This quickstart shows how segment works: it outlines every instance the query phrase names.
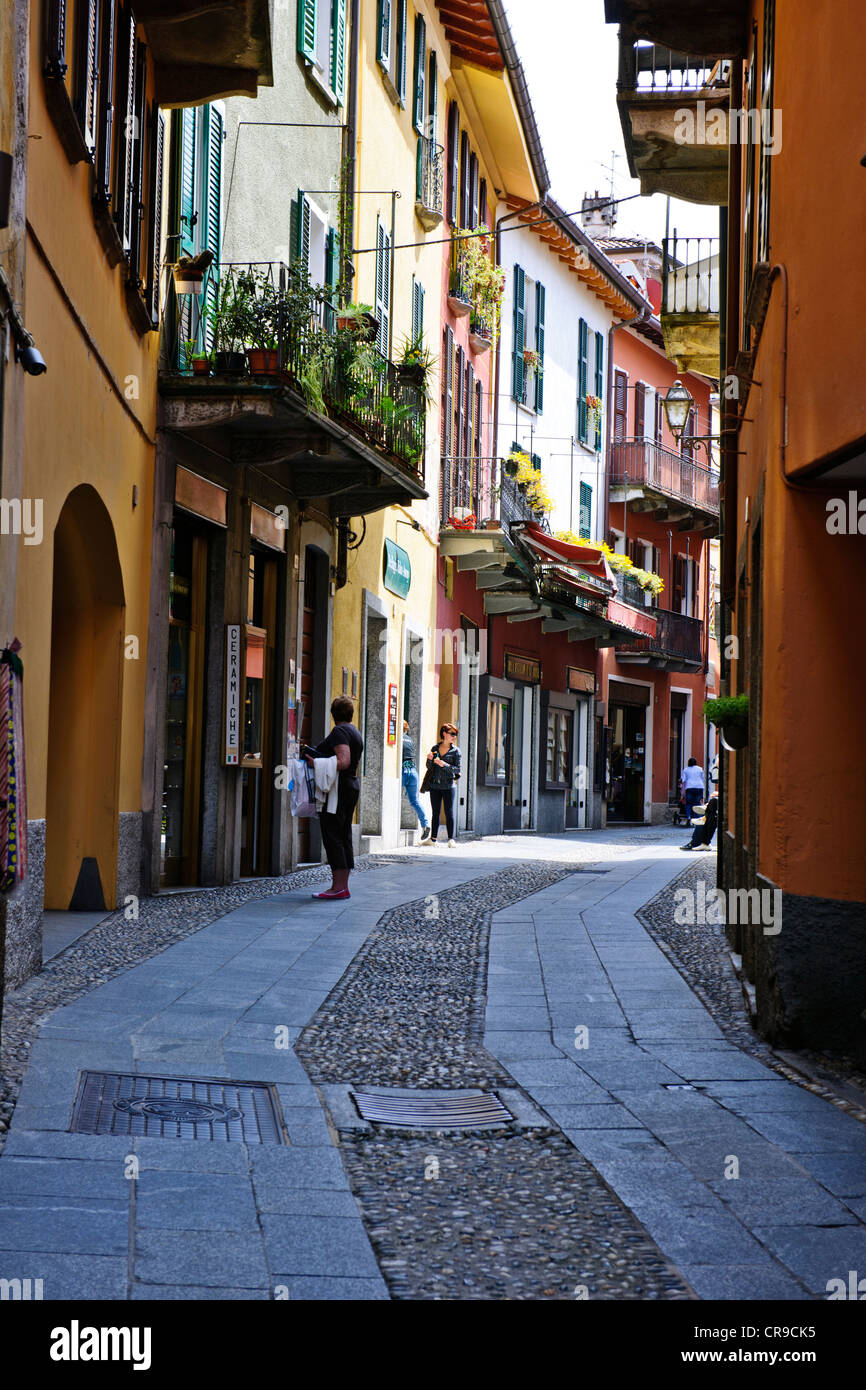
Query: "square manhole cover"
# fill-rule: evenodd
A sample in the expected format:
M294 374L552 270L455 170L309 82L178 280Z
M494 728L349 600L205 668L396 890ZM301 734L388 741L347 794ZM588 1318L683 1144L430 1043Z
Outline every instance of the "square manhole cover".
M70 1131L77 1133L243 1142L249 1144L284 1143L273 1087L264 1083L193 1077L175 1077L82 1071Z
M389 1126L417 1129L472 1129L491 1126L503 1126L513 1122L513 1116L495 1095L479 1091L461 1092L422 1090L410 1092L404 1090L354 1091L353 1096L362 1119Z

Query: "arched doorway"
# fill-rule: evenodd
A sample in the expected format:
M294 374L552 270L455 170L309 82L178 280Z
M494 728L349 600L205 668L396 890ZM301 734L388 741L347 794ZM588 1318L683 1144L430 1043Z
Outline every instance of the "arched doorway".
M55 529L54 540L46 816L45 909L89 911L116 906L122 681L123 677L124 597L121 571L111 518L97 491L87 484L75 488L66 500Z

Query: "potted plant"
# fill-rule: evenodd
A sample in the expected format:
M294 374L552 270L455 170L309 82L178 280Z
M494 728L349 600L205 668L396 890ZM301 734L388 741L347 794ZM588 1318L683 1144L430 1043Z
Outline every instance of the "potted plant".
M722 696L706 701L703 708L704 717L718 727L723 746L730 751L736 751L746 747L748 743L749 697L747 693L734 696Z
M250 372L255 375L276 376L279 371L279 334L281 318L281 298L277 289L265 271L258 275L251 271L248 276L239 277L239 282L244 292L248 292L247 315L248 342L246 354Z
M511 477L516 477L521 468L531 467L531 462L528 454L522 451L513 449L503 462L504 470L507 475Z
M398 379L420 389L426 401L432 399L431 382L436 366L436 358L430 349L424 345L422 334L413 338L407 337L402 345L396 367Z
M525 347L523 350L523 358L525 366L530 368L535 372L536 376L542 375L543 369L540 354L534 349Z
M250 293L242 277L235 278L230 275L219 283L216 302L212 315L214 338L214 369L217 374L229 374L238 375L246 372L246 360L244 348L250 329L249 299Z
M370 341L375 340L378 330L378 321L372 311L372 305L349 303L341 307L337 312L336 325L338 331L351 331Z
M596 396L588 394L585 399L587 419L587 427L589 431L596 431L600 418L602 406L602 402L600 398Z
M197 376L209 376L211 369L211 360L208 354L199 351L194 353L192 357L192 364L193 374Z
M492 238L486 228L474 229L461 228L454 234L451 288L448 303L457 317L473 312L489 331L491 344L498 338L501 306L505 285L505 271L493 261L491 254ZM479 339L483 344L487 335L479 334Z

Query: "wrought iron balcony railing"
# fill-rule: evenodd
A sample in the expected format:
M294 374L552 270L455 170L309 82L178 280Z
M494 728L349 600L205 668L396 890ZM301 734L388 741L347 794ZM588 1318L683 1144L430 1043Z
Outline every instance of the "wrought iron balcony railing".
M719 239L710 237L678 237L675 231L674 236L663 239L663 283L662 314L677 315L687 314L702 318L719 315Z
M172 286L167 295L163 315L163 359L173 377L205 379L231 390L242 390L251 372L259 387L268 380L276 387L288 385L303 395L310 413L332 415L417 473L423 469L426 405L423 389L400 372L368 339L367 326L350 321L340 328L340 309L295 270L280 263L220 263L206 270L200 295L176 294ZM204 368L200 378L193 359L204 356Z
M444 204L444 148L427 137L419 137L417 143L416 166L416 212L424 225L430 229L442 220Z
M633 43L623 39L620 46L618 89L642 94L695 93L711 92L715 95L728 88L730 83L730 61L682 53L657 44L640 41Z
M656 634L652 637L639 637L627 642L617 642L617 654L644 655L677 664L700 666L703 662L703 623L701 619L660 608L654 608L653 615L656 619Z
M618 571L615 575L617 586L617 597L623 602L633 607L644 608L649 606L646 601L648 593L641 586L636 579L626 572Z
M611 484L643 486L712 514L719 514L719 478L717 473L651 441L642 439L613 441L611 452Z
M440 479L440 520L443 527L451 522L464 520L468 514L475 515L477 527L482 527L487 520L499 517L496 492L500 463L496 457L442 456Z

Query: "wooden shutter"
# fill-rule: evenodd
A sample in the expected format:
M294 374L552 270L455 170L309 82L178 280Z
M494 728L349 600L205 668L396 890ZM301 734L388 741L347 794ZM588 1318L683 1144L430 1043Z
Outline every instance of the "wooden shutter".
M615 441L624 440L627 435L627 403L628 375L624 372L616 370L614 378L614 407L613 436Z
M588 326L586 321L581 317L579 324L578 377L578 437L581 443L586 443L588 438L588 416L586 400L588 388Z
M221 180L223 129L223 117L214 106L206 106L202 114L203 184L200 247L213 251L213 266L207 277L206 297L202 305L203 315L203 349L209 352L213 346L213 314L216 307L221 247Z
M414 45L413 116L413 126L419 134L423 134L424 127L425 105L426 43L426 25L424 20L421 16L416 14L415 22Z
M474 370L467 357L464 368L464 402L463 421L464 435L462 447L462 452L465 457L471 458L474 429L473 424L474 394Z
M384 356L388 354L390 338L390 237L381 222L377 222L376 283L376 314L378 321L377 347Z
M150 236L148 254L148 281L146 295L147 306L154 326L158 324L159 318L161 287L161 254L162 196L164 161L165 120L154 101L152 108L151 131L151 149L152 153L150 182L151 190Z
M477 157L473 152L470 159L470 172L469 176L471 209L470 214L470 224L473 229L478 228L479 216L479 169Z
M644 435L645 423L645 406L646 388L643 382L638 382L635 386L634 432L635 439L642 439Z
M592 486L582 481L579 486L579 526L578 533L581 538L589 539L591 535L592 503Z
M100 10L101 6L100 0L79 0L79 11L77 17L78 43L77 48L75 110L85 143L92 153L96 146L98 117ZM109 5L114 1L108 0Z
M474 451L476 459L480 459L483 451L483 386L480 380L475 381Z
M689 564L691 587L691 607L690 611L692 616L698 616L698 593L699 567L696 559L690 559Z
M45 59L44 70L45 76L55 79L64 79L67 71L66 56L66 0L46 0L45 9Z
M386 71L389 69L390 55L391 0L378 0L377 33L377 60Z
M193 255L196 249L196 226L198 219L196 177L197 115L196 108L185 108L180 112L181 124L180 217L180 235L179 248L182 255Z
M442 374L442 454L449 458L452 453L453 397L454 341L452 329L446 325L444 332Z
M130 250L132 225L132 185L134 164L135 138L135 82L137 51L136 26L134 16L126 9L123 19L123 65L118 75L118 108L122 123L117 142L117 201L115 217L123 249L127 254Z
M455 350L455 358L453 390L454 394L454 420L453 443L456 455L462 459L464 454L464 350L458 343ZM457 505L464 505L461 500Z
M604 384L604 337L602 333L596 331L595 338L595 389L594 393L600 401L604 401L605 397ZM602 419L601 410L599 410L596 417L595 442L595 450L601 450L602 444Z
M434 144L437 140L438 126L438 66L436 52L431 48L429 57L428 78L428 127L425 133Z
M663 438L663 399L657 390L655 398L655 407L654 438L657 445L661 446Z
M310 204L303 191L299 189L297 204L297 232L296 259L301 265L303 272L309 275L310 245Z
M114 118L115 50L115 6L112 0L103 6L101 43L99 97L99 107L95 163L95 196L97 203L103 207L110 206L112 195L112 157Z
M340 102L344 100L345 84L345 42L346 20L346 0L333 0L331 40L331 68L330 79L332 90Z
M411 338L413 342L421 340L423 336L424 302L424 287L413 275L412 289Z
M144 182L146 115L146 47L142 42L135 45L135 59L132 100L133 111L132 146L128 207L130 281L141 289L143 279L142 272L142 239Z
M297 0L297 43L298 51L307 59L312 62L316 62L317 14L317 0Z
M673 611L682 613L684 604L686 590L685 583L685 557L680 554L674 554L673 596Z
M488 213L487 186L487 182L485 178L481 178L479 190L479 225L487 225Z
M460 227L467 227L470 214L470 189L469 185L470 171L470 147L468 133L465 130L461 132L460 145Z
M456 226L458 218L459 155L459 112L456 102L452 101L448 111L447 140L447 159L448 163L447 176L447 213L449 225Z
M408 21L407 0L398 0L397 24L396 87L400 101L405 104L408 36Z
M535 346L539 357L539 368L535 373L535 409L540 414L543 409L543 374L545 323L545 288L540 282L536 282L536 321L535 330L536 342Z
M512 397L519 402L523 402L525 391L525 365L523 355L525 344L525 271L515 263L513 274L513 337L512 360Z

